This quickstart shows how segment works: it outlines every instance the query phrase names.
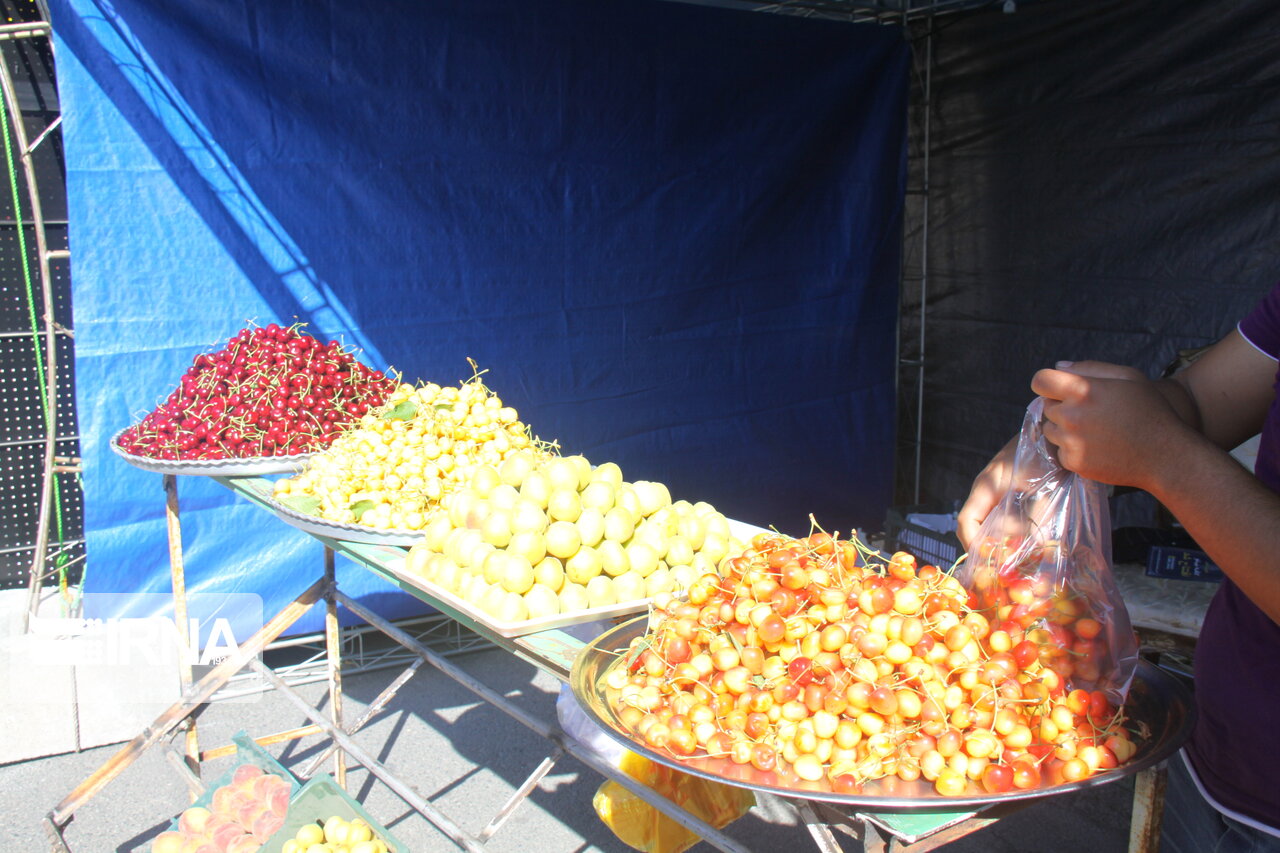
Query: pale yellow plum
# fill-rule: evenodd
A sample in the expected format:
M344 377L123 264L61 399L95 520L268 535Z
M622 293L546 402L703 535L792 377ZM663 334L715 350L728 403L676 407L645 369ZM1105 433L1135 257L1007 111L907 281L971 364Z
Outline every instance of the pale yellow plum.
M472 506L466 517L466 527L472 529L478 530L482 528L485 522L494 509L487 499L478 499Z
M688 514L681 517L678 524L678 532L684 539L688 541L692 549L696 551L702 548L706 537L706 526L702 520L693 514Z
M678 531L679 516L672 507L663 507L653 513L643 522L643 526L654 528L665 537L674 536Z
M533 531L525 531L513 534L506 548L508 554L521 556L535 566L546 556L546 541L542 533Z
M299 828L296 832L294 838L299 843L308 847L315 844L323 843L324 839L324 832L322 826L317 823L308 823Z
M544 468L553 491L561 489L579 490L580 479L577 467L573 462L566 458L561 457L551 459Z
M687 590L698 577L702 574L694 569L691 565L685 564L671 566L669 570L675 590Z
M593 547L598 546L604 537L605 529L605 521L604 516L598 509L590 508L584 508L579 515L575 522L579 531L580 541L585 545Z
M556 488L549 496L547 508L547 513L553 522L561 521L568 522L575 522L581 513L582 506L579 494L574 488Z
M467 567L483 570L483 567L491 554L502 553L489 543L482 541L476 541L471 544L470 550L464 556L464 560Z
M558 558L547 555L535 567L535 582L549 588L558 593L565 582L565 573L562 562Z
M619 505L608 510L605 515L605 537L609 540L624 544L631 539L635 529L635 515L627 508Z
M424 543L419 542L411 546L405 557L405 568L407 572L420 577L430 577L428 565L432 557L436 556L435 552Z
M629 545L644 544L652 548L659 559L665 558L669 539L660 526L642 522L637 528Z
M586 485L581 493L581 502L584 509L588 508L596 510L603 514L614 506L615 485L606 481L593 481Z
M608 483L616 487L623 482L623 476L620 468L615 462L604 462L594 468L591 476L593 481Z
M615 495L615 508L622 508L627 510L634 522L643 517L641 502L632 483L623 483L616 488Z
M209 809L198 806L191 806L184 810L179 817L178 826L180 830L190 835L199 835L203 833L211 814Z
M495 509L509 511L513 508L520 498L520 494L516 488L504 482L503 484L495 487L489 496L488 501L491 511Z
M349 822L340 816L335 815L327 819L323 824L324 838L326 843L346 844L349 833Z
M563 521L556 521L549 526L544 536L548 553L563 560L571 557L578 551L581 545L581 539L576 525L571 522Z
M535 583L523 596L528 613L530 619L540 619L557 615L560 611L560 601L556 591L547 586Z
M657 595L661 593L668 593L674 591L675 584L670 572L666 567L656 568L656 569L645 578L647 592L649 597Z
M643 542L633 542L626 547L627 556L632 570L636 572L642 577L648 577L658 566L660 556L652 546Z
M717 567L730 550L728 540L712 532L708 532L699 553Z
M522 595L511 592L505 592L494 613L497 619L503 622L510 623L522 622L529 618L529 611Z
M461 531L456 544L456 554L449 556L461 566L479 565L478 558L482 560L487 553L483 547L485 543L482 535L478 530L466 529Z
M491 465L477 465L473 471L469 481L470 488L478 497L487 498L494 488L503 483L500 472Z
M473 606L482 609L485 597L491 587L481 576L469 575L461 584L459 592L464 601Z
M502 610L508 594L507 590L500 584L496 584L491 586L486 590L480 603L481 609L492 616L498 617Z
M715 535L726 542L730 541L732 534L727 519L722 515L718 513L712 513L704 516L706 527L707 535Z
M583 585L570 582L565 582L559 593L562 613L571 613L588 609L589 603L586 589Z
M565 561L565 570L568 580L584 585L601 574L602 568L600 556L594 548L583 545L571 556Z
M362 818L354 818L351 822L348 837L348 843L357 844L373 840L374 834L370 826Z
M640 504L642 515L646 517L669 505L671 501L670 495L665 485L659 482L642 480L632 484Z
M484 581L489 584L500 583L505 572L509 556L506 551L496 551L487 556L480 568Z
M534 569L529 560L520 555L508 553L505 566L500 582L507 591L521 595L529 590L535 582L535 574Z
M578 475L578 490L585 488L591 482L593 469L590 461L581 455L572 455L564 458L573 465Z
M474 508L482 499L469 490L459 490L449 496L447 503L448 517L453 528L466 528L467 520Z
M522 452L518 452L509 455L503 460L499 468L502 484L517 488L521 485L527 476L535 467L535 460L532 454Z
M619 602L640 600L648 597L647 580L634 572L627 571L613 578L614 591Z
M587 581L586 588L589 608L606 607L617 603L617 596L612 579L604 575L598 575Z
M543 533L548 527L550 520L543 506L525 497L521 497L512 509L510 519L510 526L513 533L530 532Z
M457 592L459 585L460 574L461 570L456 564L446 558L442 558L430 579L439 586L451 592Z
M505 548L510 541L512 534L510 510L495 510L490 513L483 523L480 528L485 542L497 548Z
M667 538L664 558L670 566L687 565L692 561L694 554L694 549L686 538L677 534Z
M550 480L545 471L536 470L531 472L526 477L520 488L520 495L541 509L546 510L552 489Z
M625 547L616 541L607 539L599 543L596 549L601 561L602 572L612 577L617 577L631 570L629 557Z

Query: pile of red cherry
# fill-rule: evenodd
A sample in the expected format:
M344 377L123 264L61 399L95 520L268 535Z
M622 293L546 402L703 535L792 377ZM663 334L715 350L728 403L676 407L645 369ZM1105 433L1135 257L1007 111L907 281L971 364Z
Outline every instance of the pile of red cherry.
M338 433L370 410L381 405L397 385L397 380L358 362L350 351L334 340L326 344L302 332L301 324L288 327L272 325L242 329L220 351L198 355L164 403L121 433L117 444L127 453L162 460L214 460L296 455L326 448Z

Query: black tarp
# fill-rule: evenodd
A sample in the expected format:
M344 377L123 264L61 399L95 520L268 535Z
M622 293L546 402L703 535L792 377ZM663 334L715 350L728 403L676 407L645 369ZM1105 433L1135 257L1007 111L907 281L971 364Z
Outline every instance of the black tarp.
M942 506L963 499L981 466L1017 428L1029 400L1031 374L1057 360L1093 358L1133 365L1155 376L1183 349L1207 345L1225 334L1280 275L1280 4L1258 0L1211 2L1045 2L935 19L930 131L928 250L921 500ZM920 358L919 290L922 196L911 196L907 217L902 343L906 359ZM917 372L908 366L901 372L897 498L902 503L914 501ZM913 32L917 68L909 186L922 187L925 33L923 22Z

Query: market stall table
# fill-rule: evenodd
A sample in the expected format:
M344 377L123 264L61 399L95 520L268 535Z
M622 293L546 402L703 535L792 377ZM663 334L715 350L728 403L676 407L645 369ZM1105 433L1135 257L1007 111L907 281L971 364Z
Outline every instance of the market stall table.
M311 735L327 735L332 743L307 768L313 772L321 761L332 755L335 777L343 783L346 756L352 757L463 849L478 850L566 752L608 779L613 779L723 851L746 851L744 845L631 779L598 754L564 734L557 723L536 718L338 589L333 558L337 552L447 615L510 654L566 682L586 643L561 627L510 636L440 596L432 595L404 571L406 548L330 538L311 532L325 547L324 573L241 647L241 652L187 687L182 698L53 809L44 820L55 850L68 850L61 833L77 809L149 747L179 731L185 734L184 767L193 796L204 789L199 779L200 761L232 751L227 748L199 751L193 715L232 676L248 665L260 673L311 721L308 727L256 738L262 744ZM479 834L469 834L359 745L351 735L386 706L405 679L423 662L429 663L548 742L549 753ZM841 805L761 791L757 795L785 800L797 812L821 851L842 850L832 827L853 835L865 850L930 849L979 829L1028 804L1028 800L977 807L932 806L921 810L849 809ZM361 719L346 724L342 718L339 604L416 655L418 660L375 699ZM312 706L258 660L259 653L319 600L325 599L330 707L328 715ZM180 529L175 477L165 475L175 604L182 605L183 591ZM1153 837L1152 812L1138 802L1148 788L1155 793L1158 777L1149 769L1139 773L1130 850L1147 850ZM271 510L272 481L259 477L217 477L215 481L264 509Z

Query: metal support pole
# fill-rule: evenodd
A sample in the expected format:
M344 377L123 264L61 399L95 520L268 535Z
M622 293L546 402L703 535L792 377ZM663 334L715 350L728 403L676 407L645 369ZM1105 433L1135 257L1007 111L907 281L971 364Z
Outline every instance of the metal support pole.
M326 545L324 549L324 575L327 586L325 597L326 609L325 624L329 697L332 720L335 728L342 729L341 627L338 617L336 593L335 552ZM339 787L346 789L346 768L344 752L338 748L334 753L334 780Z
M370 720L382 711L385 706L398 692L401 687L414 675L424 662L421 658L416 658L392 683L380 693L361 716L349 727L343 729L349 734L353 734L360 730ZM332 743L326 747L297 773L301 778L308 779L315 773L326 758L337 749L336 744Z
M180 640L179 659L179 671L180 685L184 694L190 689L193 679L191 656L193 639L190 635L185 582L185 569L183 553L179 505L175 475L167 474L163 476L163 488L166 496L165 513L175 622ZM194 719L189 721L185 737L185 760L190 772L198 778L200 769L198 734L196 723Z
M1132 853L1155 853L1159 850L1161 826L1167 777L1167 769L1162 765L1139 772L1135 779L1128 851ZM1170 761L1183 760L1176 754Z

